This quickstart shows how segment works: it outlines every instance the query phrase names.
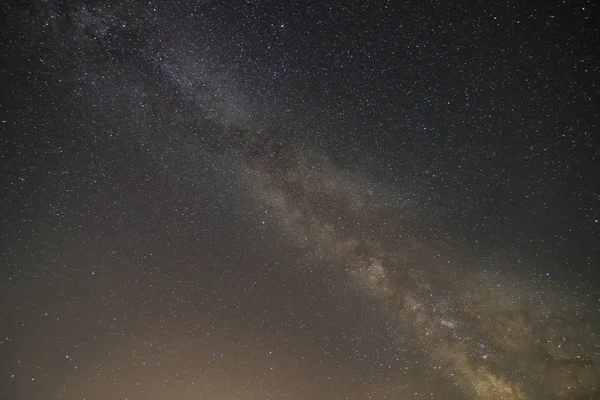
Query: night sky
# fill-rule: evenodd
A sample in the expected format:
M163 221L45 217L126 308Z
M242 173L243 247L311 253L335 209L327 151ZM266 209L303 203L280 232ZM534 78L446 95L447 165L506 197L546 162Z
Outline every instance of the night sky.
M272 1L86 1L10 1L0 5L0 400L71 399L75 400L462 399L599 399L600 393L600 8L595 1Z

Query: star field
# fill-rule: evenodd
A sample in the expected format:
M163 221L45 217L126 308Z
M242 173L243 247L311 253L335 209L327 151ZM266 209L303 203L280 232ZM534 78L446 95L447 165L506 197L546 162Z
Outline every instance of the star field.
M594 399L600 395L600 339L598 261L600 256L599 127L598 6L592 2L505 3L453 2L192 2L5 2L0 6L1 242L0 399L324 399Z

